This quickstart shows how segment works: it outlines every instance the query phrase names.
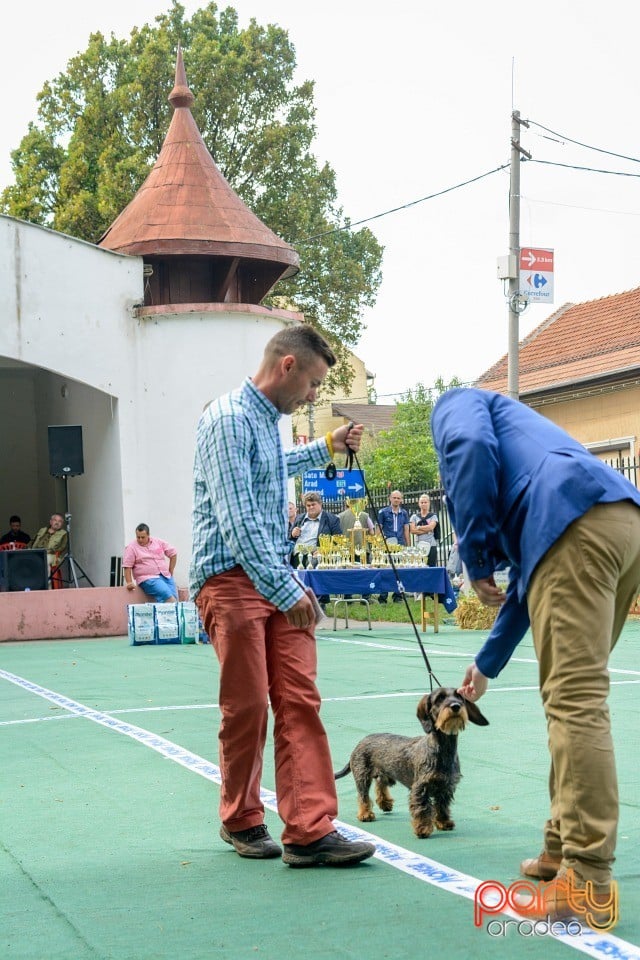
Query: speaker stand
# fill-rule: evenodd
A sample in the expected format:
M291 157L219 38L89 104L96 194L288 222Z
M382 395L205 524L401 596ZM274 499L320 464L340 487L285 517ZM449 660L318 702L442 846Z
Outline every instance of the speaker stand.
M68 538L67 547L67 552L59 563L49 576L49 581L52 581L53 576L59 574L63 584L77 588L79 587L79 580L86 580L89 586L93 587L94 585L79 563L75 560L71 551L71 514L69 510L68 487L68 477L64 475L65 499L65 520ZM67 574L66 578L63 574L63 568Z
M69 586L73 585L76 589L79 587L79 580L85 579L92 588L94 585L88 576L77 561L76 562L71 553L67 553L49 576L50 582L54 575L59 573L62 581L63 585ZM63 575L63 568L65 568L66 576Z

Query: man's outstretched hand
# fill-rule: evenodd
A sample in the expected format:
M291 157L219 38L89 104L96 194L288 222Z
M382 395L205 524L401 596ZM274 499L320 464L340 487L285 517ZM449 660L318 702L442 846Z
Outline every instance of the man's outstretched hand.
M488 678L482 674L474 663L467 668L462 685L458 688L458 692L467 699L473 702L479 699L486 691L488 687Z

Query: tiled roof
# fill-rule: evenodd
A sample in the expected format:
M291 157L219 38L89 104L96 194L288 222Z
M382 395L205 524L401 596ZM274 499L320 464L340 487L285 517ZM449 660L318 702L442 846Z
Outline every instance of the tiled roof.
M332 402L332 416L341 416L348 420L352 420L356 423L362 423L367 431L374 433L384 430L389 430L393 425L393 417L397 407L393 404L387 405L352 403L346 402Z
M578 304L565 304L520 342L519 355L519 390L521 394L553 389L601 377L615 375L623 377L627 371L640 369L640 287L625 292ZM488 389L505 392L507 388L507 356L505 355L476 381L476 385Z

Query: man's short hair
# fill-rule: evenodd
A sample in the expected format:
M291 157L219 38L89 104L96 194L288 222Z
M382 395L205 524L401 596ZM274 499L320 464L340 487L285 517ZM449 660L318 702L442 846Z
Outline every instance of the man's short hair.
M136 532L145 532L148 534L150 533L149 526L144 523L140 523L136 528Z
M303 501L305 504L309 502L315 502L322 503L322 497L320 493L313 491L306 493L303 497Z
M9 523L12 524L17 522L17 523L21 524L21 518L17 515L12 515L9 519Z
M336 357L328 343L314 328L307 324L297 326L285 328L273 336L268 342L265 349L265 357L272 359L292 354L304 367L317 357L321 357L331 369L337 362Z

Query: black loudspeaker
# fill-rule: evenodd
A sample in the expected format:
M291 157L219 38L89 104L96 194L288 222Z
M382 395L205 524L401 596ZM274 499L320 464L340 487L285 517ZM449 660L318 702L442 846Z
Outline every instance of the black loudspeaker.
M48 574L47 551L43 549L26 549L20 550L0 551L0 591L46 590L48 586Z
M49 459L49 471L51 476L58 477L70 477L84 474L82 438L82 428L79 424L72 426L48 426Z

